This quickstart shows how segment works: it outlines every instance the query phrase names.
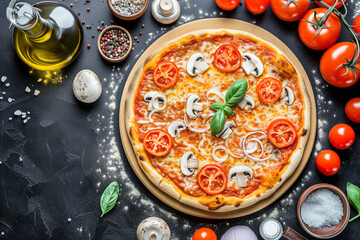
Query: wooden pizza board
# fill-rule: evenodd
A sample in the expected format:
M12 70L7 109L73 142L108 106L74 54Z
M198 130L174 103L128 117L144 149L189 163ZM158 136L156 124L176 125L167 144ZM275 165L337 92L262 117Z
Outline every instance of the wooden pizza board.
M250 23L234 19L218 18L213 19L204 19L191 22L178 27L165 34L153 43L142 55L138 60L129 75L123 91L120 104L119 119L120 135L125 153L132 168L141 181L155 196L168 205L184 213L199 217L213 219L227 219L239 217L251 214L264 208L272 203L282 196L293 184L298 178L305 167L311 154L315 140L317 119L316 114L316 106L313 91L310 82L306 73L300 62L291 50L279 39L264 29ZM127 134L125 120L126 116L125 111L125 103L129 90L129 86L134 84L139 80L135 76L137 71L158 48L163 44L190 32L197 31L204 29L227 29L245 31L255 35L262 39L271 43L282 51L285 55L295 67L302 77L311 103L311 110L310 117L311 125L309 138L305 148L303 157L299 165L292 175L281 186L276 192L269 197L249 207L228 212L216 212L201 210L184 204L162 191L149 180L140 167L138 161L134 152Z

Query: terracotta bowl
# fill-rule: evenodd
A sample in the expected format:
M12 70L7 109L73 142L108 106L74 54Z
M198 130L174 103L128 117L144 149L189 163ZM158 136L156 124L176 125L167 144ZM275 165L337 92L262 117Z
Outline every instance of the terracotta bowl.
M113 0L107 0L107 3L110 10L117 18L128 21L134 20L142 16L145 12L148 6L149 2L149 0L145 0L144 6L143 6L141 10L135 13L130 15L126 15L122 14L115 9L111 2Z
M116 25L112 25L107 27L106 27L99 35L97 43L99 53L104 59L110 62L115 63L123 61L126 57L127 58L131 51L132 45L132 38L130 34L125 28ZM106 31L110 30L113 29L117 29L126 33L129 39L129 48L126 53L126 54L121 57L120 57L117 59L110 58L106 56L106 55L102 53L100 43L101 45L101 39Z
M303 229L309 234L314 237L321 239L328 239L336 236L340 234L344 230L348 223L350 215L350 208L349 203L345 194L337 187L333 185L329 184L318 184L312 186L306 190L304 192L301 196L298 202L297 209L297 214L298 220ZM330 190L334 193L339 196L343 206L343 217L338 225L329 227L326 227L319 229L309 227L302 219L301 214L301 207L303 203L308 196L315 191L320 189L326 189Z

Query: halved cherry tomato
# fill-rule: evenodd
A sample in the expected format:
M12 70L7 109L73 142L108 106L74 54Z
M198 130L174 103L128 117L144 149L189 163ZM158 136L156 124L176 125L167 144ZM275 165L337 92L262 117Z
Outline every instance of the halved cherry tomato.
M227 11L235 9L240 3L241 0L215 0L216 4L222 9Z
M214 195L219 194L225 190L227 185L227 176L223 169L218 165L214 164L208 164L204 166L203 166L199 172L198 175L198 184L203 191L210 195Z
M355 19L352 26L354 27L352 27L355 32L355 33L360 34L360 13Z
M272 144L274 144L276 147L281 148L287 147L293 144L297 136L295 127L289 120L285 119L274 119L269 125L267 129L267 134L268 138Z
M295 0L291 1L287 0L270 0L270 2L272 10L277 17L284 21L291 22L299 20L308 10L310 6L310 2L306 0ZM287 6L285 5L288 4Z
M336 87L344 88L349 87L355 84L360 78L360 71L355 69L354 70L356 74L355 76L352 70L347 71L343 64L347 63L346 58L350 60L353 56L355 52L356 46L353 42L341 42L334 45L327 50L326 51L321 58L320 63L320 71L323 78L330 84ZM355 66L360 69L360 62L355 65ZM357 59L360 60L360 57Z
M318 154L316 158L316 165L319 171L323 174L327 176L330 176L335 174L339 171L340 165L340 158L337 153L331 150L324 150Z
M213 230L209 228L204 227L195 231L194 236L193 234L192 240L217 240L217 238L216 234Z
M332 12L329 17L323 25L326 27L321 29L319 35L318 32L319 28L308 22L315 23L315 18L314 14L316 11L316 19L320 21L320 18L324 16L328 9L322 8L316 8L310 10L306 13L302 19L299 24L298 30L300 38L305 45L310 48L314 50L323 50L328 48L334 44L340 36L341 30L341 23L338 17Z
M155 68L153 72L153 78L154 82L158 87L166 89L171 87L177 82L178 78L179 71L177 67L173 62L164 60L166 61L164 61L160 62Z
M280 81L274 78L268 77L263 79L258 83L257 88L257 93L259 98L263 103L267 103L267 104L276 102L279 98L281 94L282 90L282 85Z
M354 98L348 101L348 102L345 107L345 112L348 118L352 121L356 123L360 123L360 97L356 98Z
M157 157L164 156L169 153L172 147L173 143L173 139L170 134L160 129L152 129L154 130L149 130L146 134L143 141L144 146L146 151L152 155Z
M249 11L254 14L260 14L264 12L268 7L270 2L270 0L245 0L245 5L248 11Z
M336 124L331 130L329 134L329 139L332 146L336 148L341 150L349 148L354 142L355 140L355 133L352 127L346 124Z
M214 57L214 64L217 69L223 72L233 72L240 68L242 59L240 52L232 45L230 44L222 44L216 51Z
M321 0L330 6L333 6L335 2L335 0ZM343 5L341 0L339 0L335 7L337 9L341 7ZM326 8L318 2L317 1L315 2L318 7L321 7ZM346 2L346 0L342 0L345 2Z

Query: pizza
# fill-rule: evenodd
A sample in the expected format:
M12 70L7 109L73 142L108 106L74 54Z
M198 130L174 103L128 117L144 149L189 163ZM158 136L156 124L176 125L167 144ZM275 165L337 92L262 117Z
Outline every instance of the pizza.
M310 101L300 74L278 48L250 33L223 29L223 30L205 30L189 33L165 44L152 54L140 67L132 80L129 93L126 97L126 129L141 169L154 185L184 204L207 211L227 212L250 206L274 193L294 171L300 163L309 134L310 122Z

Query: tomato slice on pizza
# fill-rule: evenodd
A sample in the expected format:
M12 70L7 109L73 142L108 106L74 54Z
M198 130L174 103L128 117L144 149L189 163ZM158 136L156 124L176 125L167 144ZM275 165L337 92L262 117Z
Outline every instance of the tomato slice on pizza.
M257 88L257 93L259 98L262 102L267 104L276 102L279 98L281 95L282 89L282 85L280 81L274 78L269 77L263 79L258 83Z
M277 119L272 121L269 125L267 129L267 134L268 138L272 144L279 148L283 148L289 146L293 144L296 138L296 129L295 127L289 120L285 119Z
M152 155L157 157L164 156L169 153L171 149L173 144L173 140L171 136L166 132L160 129L154 129L147 132L144 138L143 143L146 151Z
M214 164L208 164L201 168L201 169L198 174L198 184L203 191L210 195L213 195L218 194L222 192L226 189L227 183L227 176L223 169L219 166Z
M240 52L231 44L222 44L216 51L214 57L214 64L217 69L223 72L233 72L240 68L242 59L241 56Z
M177 67L174 62L168 61L162 61L157 65L153 71L153 77L154 82L158 87L162 88L167 89L171 87L177 82L178 78L179 71Z

